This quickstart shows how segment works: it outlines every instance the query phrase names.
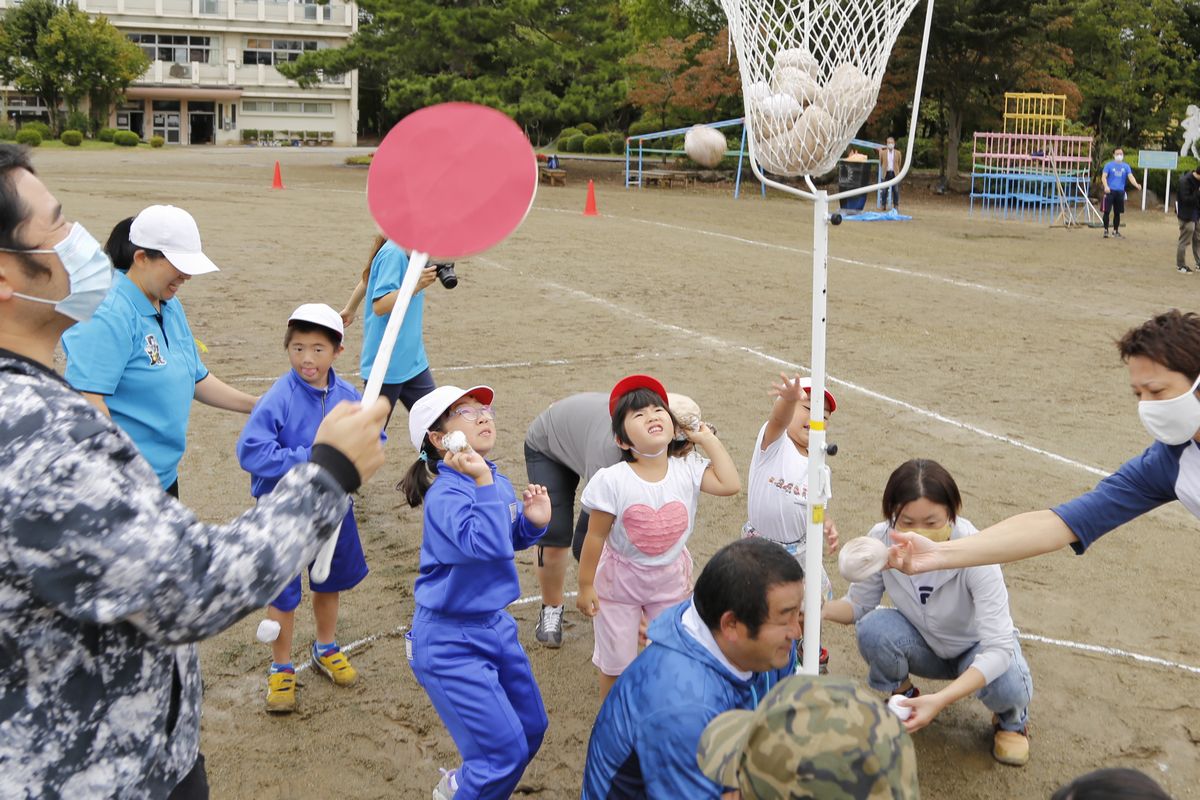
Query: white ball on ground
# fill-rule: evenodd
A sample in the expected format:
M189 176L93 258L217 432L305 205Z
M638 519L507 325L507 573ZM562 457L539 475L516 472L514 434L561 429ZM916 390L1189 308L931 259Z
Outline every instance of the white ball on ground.
M259 624L256 632L256 636L259 641L266 644L272 643L278 638L281 629L280 625L277 621L269 619L264 619Z
M777 68L773 78L773 88L775 93L792 95L803 107L809 105L817 101L821 93L821 88L817 82L807 71L794 67Z
M701 125L695 125L685 133L684 149L689 158L701 165L709 168L716 167L724 157L727 147L726 139L720 131L713 128Z
M911 708L900 704L899 702L903 696L897 694L890 697L887 704L890 711L898 717L902 722L907 721L913 712Z
M842 547L838 559L839 571L844 578L852 583L865 581L886 567L888 560L888 550L886 545L879 540L869 536L862 536L851 540Z
M783 49L776 54L774 64L776 70L789 67L800 69L814 78L818 75L818 66L816 58L806 47Z
M468 449L467 436L461 431L451 431L444 436L443 440L443 444L450 453L459 453Z

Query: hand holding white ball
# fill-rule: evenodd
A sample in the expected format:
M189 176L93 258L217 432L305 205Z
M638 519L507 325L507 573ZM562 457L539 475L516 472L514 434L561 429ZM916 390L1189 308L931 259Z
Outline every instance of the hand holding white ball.
M882 541L869 536L863 536L850 540L841 550L838 560L839 571L845 579L853 583L862 582L884 569L888 562L888 548Z
M451 453L460 453L466 451L469 447L465 433L461 431L451 431L444 436L443 440L443 444L447 451Z
M911 716L914 710L910 707L899 703L905 696L897 694L890 697L887 704L890 711L898 717L902 722L908 720Z

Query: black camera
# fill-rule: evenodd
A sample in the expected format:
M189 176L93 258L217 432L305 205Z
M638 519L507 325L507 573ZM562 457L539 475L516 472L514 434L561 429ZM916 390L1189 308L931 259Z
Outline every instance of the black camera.
M452 289L457 286L458 280L455 271L455 266L453 262L435 263L436 275L441 284L447 289Z

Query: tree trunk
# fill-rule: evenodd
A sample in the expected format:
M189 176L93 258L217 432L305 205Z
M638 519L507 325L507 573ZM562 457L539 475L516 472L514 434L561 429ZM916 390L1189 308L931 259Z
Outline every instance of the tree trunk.
M962 111L956 107L950 107L947 112L945 163L945 172L947 183L953 183L959 177L958 160L958 152L960 143L962 127Z

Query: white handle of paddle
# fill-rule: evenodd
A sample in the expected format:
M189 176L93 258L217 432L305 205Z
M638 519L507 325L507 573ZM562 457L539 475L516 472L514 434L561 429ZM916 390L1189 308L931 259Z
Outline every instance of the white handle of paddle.
M417 283L428 261L428 254L414 251L411 255L396 301L390 314L363 395L362 404L365 408L373 405L378 398L396 340ZM328 579L339 535L336 531L319 550L310 572L310 581L320 583Z

